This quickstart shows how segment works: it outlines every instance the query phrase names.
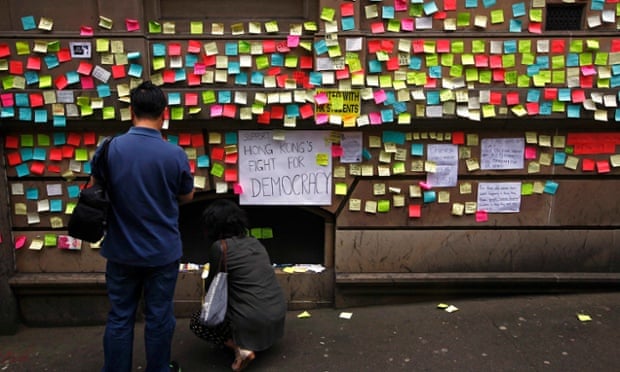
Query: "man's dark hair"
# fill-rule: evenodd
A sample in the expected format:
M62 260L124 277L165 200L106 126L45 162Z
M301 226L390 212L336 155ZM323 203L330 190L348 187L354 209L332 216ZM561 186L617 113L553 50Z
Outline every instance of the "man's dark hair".
M130 95L132 112L136 118L145 118L156 119L160 117L167 105L167 100L165 95L161 89L149 81L145 81L135 88L131 90Z
M246 236L249 225L246 213L235 203L226 199L218 199L211 203L205 210L202 215L203 221L203 225L206 231L207 239L214 241L220 239L235 237L241 237Z

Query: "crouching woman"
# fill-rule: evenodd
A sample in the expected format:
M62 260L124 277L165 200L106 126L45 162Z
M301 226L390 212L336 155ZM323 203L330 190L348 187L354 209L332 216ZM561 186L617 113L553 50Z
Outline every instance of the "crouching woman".
M286 311L286 302L281 288L277 280L266 249L257 239L248 235L249 223L245 213L236 203L222 198L211 203L203 213L203 222L208 242L214 242L209 249L209 274L205 284L207 289L217 272L222 254L222 246L226 245L226 262L228 274L228 307L225 321L216 327L208 327L200 323L200 310L193 314L190 323L190 329L199 337L220 346L230 348L235 353L235 359L232 365L232 371L242 371L255 357L255 352L267 349L283 336Z

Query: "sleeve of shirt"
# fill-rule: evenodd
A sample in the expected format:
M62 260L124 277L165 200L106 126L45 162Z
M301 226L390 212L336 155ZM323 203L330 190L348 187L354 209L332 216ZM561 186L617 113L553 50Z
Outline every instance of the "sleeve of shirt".
M179 194L184 195L189 193L193 190L194 186L194 181L193 176L190 169L189 161L185 152L182 152L182 156L180 156L180 171L181 169L180 178L180 183Z

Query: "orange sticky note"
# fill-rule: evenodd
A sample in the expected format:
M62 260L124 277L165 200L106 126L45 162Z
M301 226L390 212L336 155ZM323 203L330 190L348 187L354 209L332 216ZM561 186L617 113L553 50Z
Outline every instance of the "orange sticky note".
M69 49L67 48L61 48L57 53L57 57L59 62L62 63L67 62L72 60L71 53Z
M237 174L237 169L226 169L224 175L224 180L227 182L237 182L238 179Z
M213 147L211 151L211 158L214 160L223 160L225 151L224 152L224 148L220 147Z
M408 214L410 218L420 218L421 216L421 205L417 204L410 204L408 208Z
M34 108L35 107L40 107L44 105L44 99L42 94L38 93L31 93L29 96L30 102L30 106Z
M585 158L587 159L583 159L582 166L582 171L586 172L589 171L594 171L595 169L595 161L591 159L589 159Z
M125 78L126 76L126 70L125 65L113 65L112 68L112 75L114 79L118 79Z

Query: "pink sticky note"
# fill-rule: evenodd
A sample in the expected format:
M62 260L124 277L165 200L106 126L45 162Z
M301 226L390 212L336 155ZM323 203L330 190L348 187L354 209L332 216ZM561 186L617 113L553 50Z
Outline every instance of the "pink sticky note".
M429 183L421 181L418 183L420 187L424 190L430 190L432 187Z
M235 183L233 186L233 191L235 195L241 195L243 193L243 189L241 185L239 183Z
M386 90L380 89L376 91L375 91L373 95L374 95L374 100L376 104L379 104L385 102L387 99L387 95L385 91Z
M314 98L316 103L316 104L321 105L327 104L329 101L327 94L325 92L321 92L321 93L316 94Z
M370 124L373 125L377 125L382 124L382 120L381 113L379 112L370 112L368 115L370 120Z
M93 28L89 26L82 25L80 28L80 35L83 36L93 36L94 34Z
M211 117L218 117L222 116L223 112L223 106L218 104L215 104L211 106L210 113Z
M476 211L475 216L476 223L477 222L487 222L488 220L488 213L485 211Z
M524 157L529 160L538 158L537 157L537 151L536 147L532 146L526 146L525 149Z
M23 247L25 244L27 240L26 236L20 235L15 238L15 249L19 249Z
M610 171L610 165L608 161L606 160L598 160L596 163L596 168L598 173L609 173Z
M371 24L371 31L373 34L384 33L385 31L384 23L382 22L375 22Z
M394 10L397 11L406 11L408 8L408 0L394 0Z
M338 145L333 145L331 149L332 151L332 157L337 158L341 157L342 156L344 152L342 146Z
M421 205L417 204L413 204L408 206L408 213L410 218L420 218L421 216Z
M329 118L328 114L317 114L315 118L315 123L318 125L326 124L327 123Z
M129 18L125 20L125 22L127 31L131 32L132 31L136 31L140 30L140 25L137 19L129 19Z
M414 29L414 19L412 18L405 18L401 20L401 29L404 31L413 31Z
M300 41L300 37L297 35L288 35L287 38L287 46L291 48L294 48L298 46Z

